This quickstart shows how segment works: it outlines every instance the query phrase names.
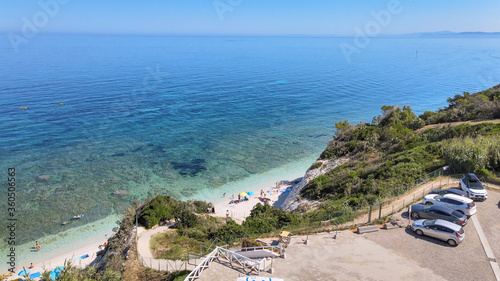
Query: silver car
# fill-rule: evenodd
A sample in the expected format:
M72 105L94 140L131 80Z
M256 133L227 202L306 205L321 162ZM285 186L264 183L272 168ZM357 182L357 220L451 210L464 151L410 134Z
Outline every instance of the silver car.
M426 205L440 205L445 206L458 211L470 217L476 213L476 206L472 199L460 196L453 194L437 195L439 194L429 194L424 197L422 203Z
M464 229L460 226L455 224L444 220L437 219L435 220L417 220L411 225L411 229L419 236L424 235L436 238L445 241L452 246L456 246L464 240L465 236Z

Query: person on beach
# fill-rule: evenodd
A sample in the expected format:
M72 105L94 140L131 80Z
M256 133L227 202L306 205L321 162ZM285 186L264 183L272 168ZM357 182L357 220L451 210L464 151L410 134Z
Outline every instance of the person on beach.
M241 200L241 195L239 193L238 198L238 202L242 201Z
M29 269L33 269L35 267L33 263L31 263Z
M223 193L223 198L225 198L226 194L227 193Z
M260 192L261 197L264 197L265 195L265 193L262 188Z
M35 246L37 253L40 249L40 246L38 241L36 241L36 246Z
M229 212L227 209L226 214L226 219L229 219Z

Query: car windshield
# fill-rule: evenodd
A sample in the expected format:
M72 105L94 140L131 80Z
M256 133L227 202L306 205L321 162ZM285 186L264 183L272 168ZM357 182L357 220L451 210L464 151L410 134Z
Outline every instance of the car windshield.
M470 188L473 189L484 189L484 188L480 181L470 181Z
M455 217L461 218L463 215L463 214L457 211L453 211L451 214Z
M433 225L434 224L436 220L427 220L425 221L424 221L423 225L427 225L425 226L429 225Z

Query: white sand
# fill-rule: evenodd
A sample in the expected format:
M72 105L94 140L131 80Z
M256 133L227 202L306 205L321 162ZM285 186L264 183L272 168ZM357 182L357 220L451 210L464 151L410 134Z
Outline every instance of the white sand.
M256 195L247 196L248 200L237 203L230 203L232 195L226 194L226 201L221 202L214 204L215 210L215 215L221 217L225 217L228 210L230 215L230 217L235 220L239 222L243 221L247 217L249 216L254 206L260 203L265 204L258 198L261 197L261 190L263 190L265 195L264 198L269 198L270 200L269 204L275 207L280 208L289 193L284 191L291 187L291 185L283 184L276 190L276 184L268 184L268 185L247 190L248 191L253 191ZM238 200L238 195L237 192L234 196L236 201ZM289 179L287 180L290 181L294 180L297 178Z

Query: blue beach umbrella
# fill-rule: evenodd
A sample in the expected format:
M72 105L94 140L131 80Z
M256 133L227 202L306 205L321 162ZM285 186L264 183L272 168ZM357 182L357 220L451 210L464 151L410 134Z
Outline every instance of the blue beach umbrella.
M62 272L64 270L64 266L59 266L55 268L54 271L57 272L57 271Z
M18 274L18 276L24 276L30 273L30 270L28 269L27 269L20 271Z
M255 195L255 193L251 191L246 193L251 196L254 195Z

